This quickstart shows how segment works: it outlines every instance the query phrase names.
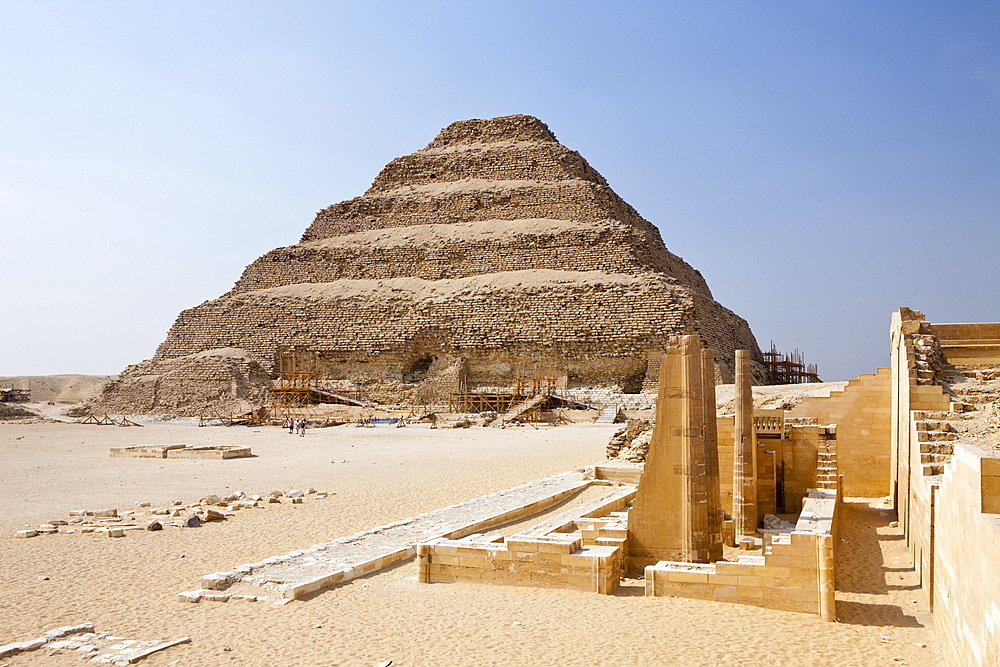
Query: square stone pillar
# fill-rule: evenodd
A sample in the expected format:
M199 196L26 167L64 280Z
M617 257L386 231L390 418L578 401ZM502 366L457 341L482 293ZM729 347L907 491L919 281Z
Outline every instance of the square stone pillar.
M709 539L709 563L723 559L722 530L724 515L721 505L721 492L717 430L716 387L716 373L713 350L705 347L702 351L702 370L703 392L702 402L704 414L703 418L707 467L708 491L707 504Z
M695 562L710 562L715 554L721 555L721 517L719 511L718 455L714 440L708 444L706 421L704 359L700 338L695 334L671 339L662 359L655 425L645 465L629 515L627 570L634 575L647 565L663 560ZM715 521L709 518L713 510L718 518L718 538L715 537ZM714 396L714 366L712 372L712 392ZM711 411L714 417L714 397ZM714 450L714 465L710 450Z

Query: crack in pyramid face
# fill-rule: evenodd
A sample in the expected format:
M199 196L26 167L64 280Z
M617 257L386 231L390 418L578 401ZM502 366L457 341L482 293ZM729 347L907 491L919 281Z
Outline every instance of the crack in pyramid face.
M363 388L373 400L397 402L446 402L450 393L511 385L524 367L546 368L563 388L608 388L618 391L656 390L659 352L672 334L698 333L716 352L720 381L731 379L733 349L760 351L746 322L716 302L701 274L666 248L657 229L623 201L580 154L561 145L545 124L528 115L453 122L423 149L389 162L363 195L322 209L297 244L270 251L249 265L229 293L181 313L151 360L129 368L103 396L104 406L136 412L169 410L180 414L262 397L281 348L318 356L321 378Z

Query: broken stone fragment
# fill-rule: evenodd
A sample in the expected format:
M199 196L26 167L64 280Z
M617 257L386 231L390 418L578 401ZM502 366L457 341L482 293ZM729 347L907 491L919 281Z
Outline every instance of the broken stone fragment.
M150 521L146 524L146 531L156 531L164 529L162 525L159 521L154 520Z
M28 538L33 537L38 535L38 532L36 530L32 530L20 530L16 532L16 538Z
M273 497L280 497L284 495L285 495L283 491L279 490L272 490L269 494Z
M303 498L301 497L295 497L291 499L292 504L303 504Z
M49 522L51 525L58 526L64 526L68 524L68 522L64 520L53 520Z
M226 519L224 514L215 510L209 509L204 512L204 521L221 521Z
M229 583L229 577L222 573L215 573L204 576L201 581L203 589L217 589L222 588Z
M182 526L187 527L197 527L201 526L202 522L198 515L191 515L182 519Z
M118 528L108 528L105 532L107 537L114 538L119 538L125 536L125 530Z
M306 492L299 490L290 490L287 494L288 497L293 498L300 498L304 496Z
M200 500L202 504L214 505L218 505L222 502L219 496L214 495L210 495Z
M93 516L100 517L117 517L118 515L117 509L101 509L93 512Z

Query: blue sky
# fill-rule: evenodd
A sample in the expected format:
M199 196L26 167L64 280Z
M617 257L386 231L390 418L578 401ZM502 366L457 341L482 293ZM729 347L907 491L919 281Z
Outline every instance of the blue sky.
M385 162L423 147L451 121L526 112L544 120L564 144L581 152L622 197L659 228L668 247L703 272L718 301L747 319L762 347L800 348L827 380L849 379L888 364L888 317L899 305L923 310L932 321L997 321L1000 313L1000 2L641 2L635 1L369 2L112 2L0 1L0 374L112 373L152 355L179 311L227 292L247 264L267 250L296 242L319 208L363 193Z

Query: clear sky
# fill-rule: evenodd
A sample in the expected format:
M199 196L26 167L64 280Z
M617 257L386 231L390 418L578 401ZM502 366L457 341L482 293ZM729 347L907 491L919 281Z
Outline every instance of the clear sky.
M422 148L450 121L522 113L542 118L566 146L578 150L639 213L659 227L667 247L703 272L718 301L748 320L762 347L800 348L826 380L848 379L888 364L889 314L900 305L917 308L935 322L1000 320L1000 2L801 2L477 1L91 1L0 0L0 375L71 373L111 374L151 356L179 312L227 292L246 265L269 249L295 243L320 208L361 194L388 160Z

